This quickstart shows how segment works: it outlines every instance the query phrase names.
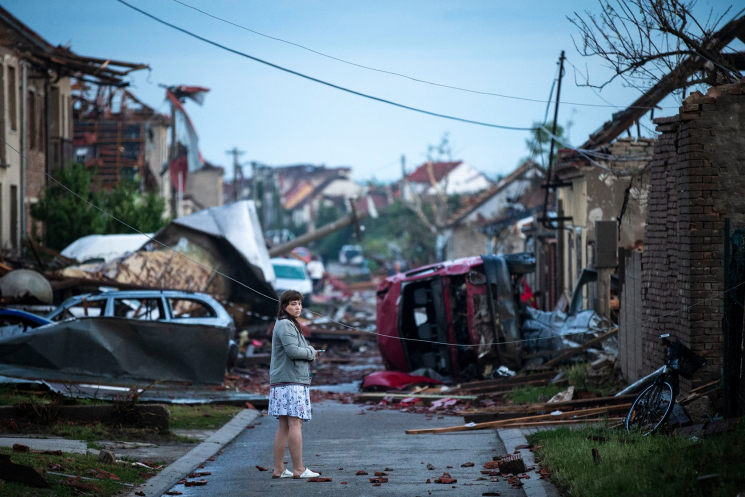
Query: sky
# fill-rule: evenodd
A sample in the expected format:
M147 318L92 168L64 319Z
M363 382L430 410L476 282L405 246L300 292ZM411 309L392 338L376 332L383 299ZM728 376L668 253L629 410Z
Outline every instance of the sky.
M245 27L349 61L437 83L544 101L531 102L481 95L441 88L335 61L285 43L265 38L209 17L172 0L126 0L145 11L218 43L322 80L399 103L439 113L506 126L527 127L543 119L560 52L565 49L567 60L599 84L612 73L599 60L581 56L572 44L578 30L566 18L576 12L599 11L597 0L566 0L562 1L510 0L315 1L180 0L192 6ZM196 85L211 88L202 107L189 100L185 106L197 130L203 156L211 163L229 167L233 161L225 152L235 146L246 152L240 160L277 166L297 163L352 167L353 179L388 181L401 177L401 156L405 155L408 172L425 160L428 146L437 144L448 132L456 160L464 160L493 178L511 172L527 154L529 132L494 129L427 116L344 93L277 70L201 42L154 21L114 0L0 0L0 4L52 44L67 44L80 55L148 64L152 69L130 74L132 92L152 107L167 113L163 89L157 85ZM572 121L570 140L578 146L616 112L615 107L592 107L561 104L558 122ZM575 84L585 78L567 64L561 101L607 105L592 89ZM602 98L622 108L639 96L639 91L617 82L601 90ZM677 113L677 103L667 98L655 117ZM718 9L731 3L723 0L702 0L701 5Z

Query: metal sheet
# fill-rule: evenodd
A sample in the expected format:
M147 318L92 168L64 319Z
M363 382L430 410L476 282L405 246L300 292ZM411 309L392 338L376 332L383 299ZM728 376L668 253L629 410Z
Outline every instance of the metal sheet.
M203 325L145 321L116 318L82 318L42 327L0 340L0 374L59 381L73 380L97 382L115 379L130 381L152 381L159 380L189 382L197 384L222 384L228 357L229 329Z

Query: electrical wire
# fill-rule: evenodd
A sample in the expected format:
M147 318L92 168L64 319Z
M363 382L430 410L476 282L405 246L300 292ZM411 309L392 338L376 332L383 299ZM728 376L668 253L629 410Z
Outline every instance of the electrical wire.
M434 112L410 106L354 90L323 80L305 74L273 63L223 45L168 22L122 0L115 0L120 3L162 24L208 44L279 70L328 87L361 97L400 108L427 115L460 122L499 129L517 131L531 131L535 129L531 127L517 127L501 125L462 118Z
M539 103L545 103L543 100L490 92L476 90L434 82L417 78L392 71L377 68L353 62L330 55L297 43L263 33L228 20L215 15L178 0L172 0L175 2L209 17L263 37L283 43L288 44L326 58L363 69L386 74L407 79L416 82L425 84L459 91L482 95ZM617 107L606 101L610 105L573 102L559 102L564 105L597 107Z

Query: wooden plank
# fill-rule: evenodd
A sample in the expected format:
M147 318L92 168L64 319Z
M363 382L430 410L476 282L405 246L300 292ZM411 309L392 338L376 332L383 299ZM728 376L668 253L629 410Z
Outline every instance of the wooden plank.
M609 422L616 422L623 421L625 417L613 417L611 418L583 419L569 420L561 420L553 422L534 422L522 423L506 424L501 428L517 428L541 426L556 426L589 423L596 423L608 421Z
M584 416L610 414L611 410L616 411L623 409L628 410L632 404L622 404L622 405L611 407L605 407L580 411L572 411L557 415L547 414L507 420L500 420L482 423L477 423L472 426L467 426L463 425L450 427L413 430L407 430L406 434L444 433L488 429L503 428L506 424L517 423L523 423L570 419L574 418L578 415Z
M456 412L458 415L475 414L498 413L531 412L538 412L557 409L580 408L598 406L608 406L631 402L636 398L637 394L630 395L605 397L586 399L580 399L562 402L550 403L537 403L517 405L508 405L480 408L473 408Z
M528 381L514 384L503 384L491 386L473 387L461 387L460 391L471 393L491 393L491 392L502 393L508 392L515 388L530 385L546 385L550 381L547 379L540 379L536 380Z
M572 357L595 345L600 343L619 331L617 327L597 337L592 339L578 347L549 361L542 365L542 368L550 368L558 364L563 361Z
M429 394L425 395L409 393L364 393L357 395L357 399L361 401L374 400L390 397L394 399L413 398L424 400L448 399L449 398L461 400L476 400L477 396L466 396L444 395L433 395Z
M540 373L527 375L518 375L511 377L499 378L495 379L470 382L461 385L461 389L469 389L474 387L489 386L500 386L518 384L528 381L532 381L540 379L553 379L557 373L549 372Z

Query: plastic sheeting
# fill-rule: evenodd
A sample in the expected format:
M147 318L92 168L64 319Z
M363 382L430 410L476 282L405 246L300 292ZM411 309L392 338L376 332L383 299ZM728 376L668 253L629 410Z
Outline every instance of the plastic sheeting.
M594 337L594 333L601 333L608 330L610 323L597 314L594 310L586 310L570 316L560 311L547 312L527 307L525 309L526 317L522 325L522 337L527 340L526 345L530 352L558 350L565 348L574 347Z
M174 381L198 384L222 384L228 358L230 331L226 328L201 325L98 317L70 320L26 331L0 340L0 374L59 381L87 381L94 382L120 380L127 382L136 381Z
M88 235L77 240L65 248L61 253L63 256L74 259L83 263L92 260L96 260L99 262L108 262L114 259L138 250L149 241L152 234L116 234L112 235Z

